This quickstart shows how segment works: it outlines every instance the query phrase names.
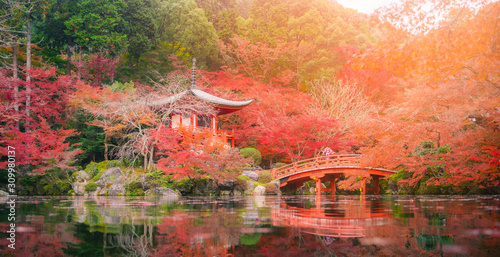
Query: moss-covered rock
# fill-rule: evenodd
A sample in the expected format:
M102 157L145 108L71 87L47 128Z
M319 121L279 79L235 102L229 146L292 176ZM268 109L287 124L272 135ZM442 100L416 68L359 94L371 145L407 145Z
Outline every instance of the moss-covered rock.
M193 181L188 178L184 178L180 179L173 181L173 188L177 190L183 195L188 195L192 193L193 191L194 184Z
M95 182L91 181L86 185L85 186L85 191L89 192L94 191L98 188L98 186Z
M99 179L100 180L95 181L96 184L100 187L106 187L107 183L116 184L121 184L125 182L126 178L124 174L120 168L118 167L113 167L115 168L110 168L105 170Z

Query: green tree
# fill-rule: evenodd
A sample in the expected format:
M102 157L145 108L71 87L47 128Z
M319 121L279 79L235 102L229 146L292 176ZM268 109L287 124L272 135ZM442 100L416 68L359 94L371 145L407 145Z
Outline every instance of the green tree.
M66 63L66 70L66 74L71 75L72 66L71 61L74 50L75 52L76 36L64 32L67 28L65 24L77 11L77 1L63 0L51 0L46 2L41 11L43 12L43 16L37 25L37 34L35 40L40 42L39 44L42 48L42 54L45 59L51 63L61 64ZM61 52L66 50L66 62L61 59Z
M128 46L127 35L119 30L123 26L124 22L122 15L126 8L126 4L124 0L83 0L77 2L75 13L64 22L66 29L64 30L66 34L74 38L76 44L92 48L94 51L98 51L102 48L112 55L117 55Z
M169 2L160 2L159 21L159 28L160 40L172 44L178 49L185 48L190 55L194 56L198 61L199 66L205 66L212 69L218 68L217 62L218 58L218 46L216 41L218 38L215 28L208 20L203 9L199 8L194 0L174 0Z
M152 49L157 43L157 37L155 32L157 31L156 14L155 4L154 0L124 0L127 5L126 11L123 12L122 17L124 22L120 30L127 35L128 43L128 54L133 64L137 64L141 56Z

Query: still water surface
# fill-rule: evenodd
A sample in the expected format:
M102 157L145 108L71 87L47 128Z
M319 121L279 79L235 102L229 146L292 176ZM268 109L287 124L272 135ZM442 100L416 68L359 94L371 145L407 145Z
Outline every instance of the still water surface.
M147 197L18 197L16 201L16 250L12 251L8 248L7 233L0 234L0 253L4 256L500 256L500 196L452 197L421 196L417 197L401 196L286 196L279 197L259 196L226 198L186 197L175 199ZM10 223L7 219L9 212L7 204L0 206L0 228L3 233L9 229Z

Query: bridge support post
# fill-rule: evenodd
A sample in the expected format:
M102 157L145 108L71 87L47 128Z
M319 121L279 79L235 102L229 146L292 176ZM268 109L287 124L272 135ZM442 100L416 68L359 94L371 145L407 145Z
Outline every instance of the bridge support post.
M320 195L321 193L321 180L322 179L318 178L316 180L316 195Z
M365 195L366 193L366 188L367 190L366 183L366 178L363 177L362 180L362 182L361 195Z
M378 195L380 194L379 181L379 176L373 176L373 180L374 184L373 189L373 193L374 195Z
M331 195L335 195L336 193L336 182L337 178L335 177L331 180L330 181L330 185Z
M318 174L320 175L312 176L309 178L316 181L316 195L320 195L322 190L321 189L321 178L324 177L324 174Z

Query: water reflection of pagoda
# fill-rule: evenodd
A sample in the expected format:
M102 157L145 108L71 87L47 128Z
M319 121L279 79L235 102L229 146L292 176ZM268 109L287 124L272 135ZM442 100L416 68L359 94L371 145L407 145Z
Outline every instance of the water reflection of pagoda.
M390 223L391 217L391 213L384 210L381 200L360 201L358 205L353 205L343 201L339 201L333 196L323 203L317 199L315 208L306 208L303 203L295 203L284 201L280 202L280 208L275 209L272 214L274 226L283 226L296 228L305 233L321 236L326 236L338 238L350 238L363 237L367 236L367 230L373 230L373 227L384 226Z

